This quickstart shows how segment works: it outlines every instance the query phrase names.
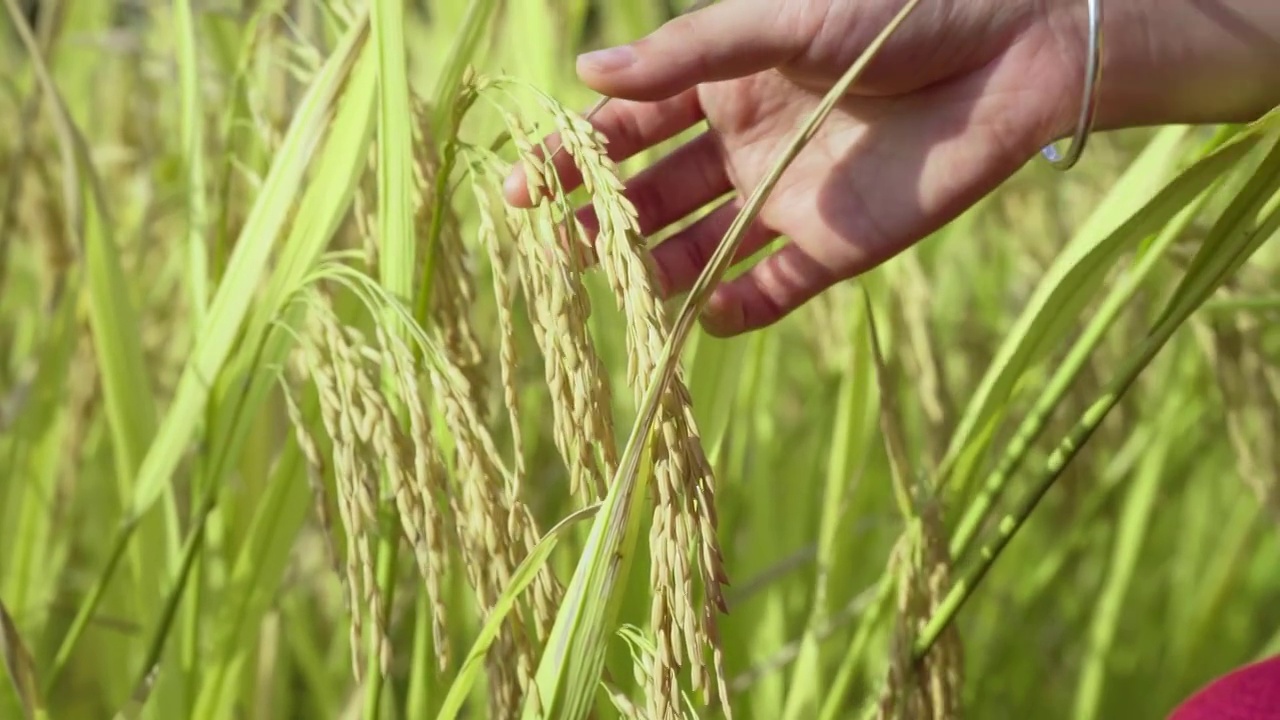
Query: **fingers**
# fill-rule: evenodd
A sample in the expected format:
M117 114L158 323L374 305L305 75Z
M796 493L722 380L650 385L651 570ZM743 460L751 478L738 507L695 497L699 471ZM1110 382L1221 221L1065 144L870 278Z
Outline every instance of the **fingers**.
M652 255L664 297L685 292L690 289L704 269L742 208L743 202L739 197L729 201L654 248ZM749 225L731 262L736 263L750 256L777 238L778 234L758 222Z
M767 257L746 273L718 287L708 301L702 317L702 325L709 334L723 338L772 325L849 274L834 272L830 266L819 261L799 245L789 243L772 255Z
M690 91L656 103L640 103L613 99L591 121L607 140L606 153L612 161L621 162L648 148L670 139L701 121L703 117L696 92ZM546 139L546 145L553 155L553 165L565 193L570 192L581 185L582 178L576 167L574 160L568 152L557 152L561 142L557 133ZM531 207L534 201L529 196L526 172L523 163L517 163L504 183L504 197L514 207ZM541 160L546 156L539 148L534 154Z
M589 86L607 96L637 100L657 100L673 96L698 84L747 76L784 64L807 48L810 36L803 26L804 13L796 11L799 3L771 0L722 0L703 9L673 19L649 35L631 44L597 51L580 56L577 65L578 76Z
M627 182L623 194L635 206L641 234L647 236L681 220L729 191L731 187L719 141L713 134L705 133L680 147ZM599 229L591 206L579 211L578 218L592 236Z

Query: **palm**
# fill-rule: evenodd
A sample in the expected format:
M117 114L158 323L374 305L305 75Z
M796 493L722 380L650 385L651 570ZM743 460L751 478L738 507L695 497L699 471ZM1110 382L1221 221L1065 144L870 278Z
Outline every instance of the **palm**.
M872 268L943 225L1011 175L1046 141L1072 78L1062 76L1064 64L1046 34L1027 32L966 44L966 55L948 57L938 37L907 38L885 49L867 83L844 99L784 174L745 237L738 261L780 237L788 239L779 250L718 289L710 304L718 318L709 329L723 335L766 326L839 281ZM649 103L616 101L594 121L610 139L610 155L623 159L705 120L709 129L628 181L627 193L639 212L641 230L648 237L719 201L718 208L654 247L653 255L665 293L685 292L699 275L748 196L756 189L839 73L822 69L848 67L838 42L816 42L808 55L782 67L723 82L705 83L667 99ZM590 209L582 217L590 228Z

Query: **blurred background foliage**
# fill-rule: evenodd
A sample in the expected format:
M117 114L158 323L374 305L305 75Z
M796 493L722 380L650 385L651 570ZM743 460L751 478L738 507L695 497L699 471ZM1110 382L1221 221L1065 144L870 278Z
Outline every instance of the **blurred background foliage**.
M1280 650L1280 449L1280 304L1276 243L1263 243L1175 333L1069 464L959 614L969 718L1158 718L1214 675ZM686 358L687 378L716 470L732 612L721 622L737 717L782 718L784 708L855 707L883 673L887 621L862 614L902 524L894 506L860 286L849 282L769 330L730 340L696 337ZM168 404L197 332L189 300L186 238L192 215L192 158L201 159L209 282L216 285L306 84L290 67L317 68L339 39L327 2L191 1L192 32L181 32L173 3L156 0L19 0L101 184L150 385L126 401L157 415ZM95 338L86 254L69 230L77 180L67 175L59 126L6 12L0 64L0 596L38 679L50 666L102 566L129 498L110 426ZM1032 346L1020 317L1059 269L1083 267L1066 250L1099 241L1140 209L1221 134L1212 128L1175 128L1099 135L1078 170L1062 176L1035 162L945 230L865 278L893 375L886 400L899 412L912 473L933 477L979 388L1007 345ZM245 446L223 470L198 577L180 605L144 717L299 718L354 716L360 711L339 587L328 567L281 397L253 417ZM1000 509L1028 496L1053 451L1130 361L1188 275L1204 267L1200 250L1225 236L1218 221L1255 179L1264 198L1280 189L1269 168L1271 139L1217 170L1216 185L1181 227L1168 218L1086 269L1075 300L1031 323L1040 338L1024 366L1008 370L1009 395L993 402L987 434L963 446L968 479L946 487L947 526L954 529L1051 379L1164 227L1176 233L1048 413L1046 426L1011 475ZM167 596L170 569L204 479L199 441L187 447L173 481L180 521L132 543L131 570L113 584L45 699L51 718L100 718L127 706ZM637 37L673 15L670 3L508 0L497 7L470 59L477 68L527 79L573 109L595 100L573 77L576 52ZM413 574L406 568L394 615L392 697L424 693L418 706L434 714L450 678L431 663ZM408 1L403 25L411 88L430 98L469 8L462 0ZM549 426L525 429L532 507L545 528L570 511ZM626 352L607 303L598 302L592 324L618 388L625 384ZM456 579L455 657L470 645L480 620ZM647 568L638 566L622 614L641 625L647 613ZM204 136L195 155L185 146L184 87L193 87ZM463 137L492 137L499 120L479 114L459 128ZM233 582L247 546L263 550L249 586ZM546 406L538 369L526 377L530 419ZM553 564L563 579L572 571L579 539L558 549ZM0 692L0 718L22 717L18 696L6 684ZM848 657L864 621L878 648ZM629 677L625 644L609 655L615 677ZM182 79L179 56L194 46L195 84ZM476 327L487 328L494 300L481 292ZM348 222L333 244L357 245ZM655 158L652 152L623 166L631 172ZM821 629L814 647L802 644L807 629ZM384 715L403 716L400 702L388 702ZM536 354L528 331L520 347Z

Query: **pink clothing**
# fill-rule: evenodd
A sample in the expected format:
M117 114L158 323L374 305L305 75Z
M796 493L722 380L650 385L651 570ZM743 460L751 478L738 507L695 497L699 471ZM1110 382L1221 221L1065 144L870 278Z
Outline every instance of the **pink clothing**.
M1238 669L1209 683L1180 706L1169 716L1168 720L1280 720L1280 655Z

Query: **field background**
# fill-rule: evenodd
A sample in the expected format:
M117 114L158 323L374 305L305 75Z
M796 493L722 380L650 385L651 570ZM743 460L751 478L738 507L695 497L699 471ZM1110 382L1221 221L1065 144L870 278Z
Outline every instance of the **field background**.
M1036 162L948 228L859 282L840 287L771 329L727 341L694 335L682 358L705 446L714 463L730 613L720 621L735 718L852 717L885 673L891 618L864 613L904 523L895 503L880 402L894 409L911 478L933 478L944 458L959 459L942 499L951 536L988 482L1005 487L978 540L997 537L999 520L1052 478L1053 485L955 617L963 648L967 718L1158 718L1211 677L1280 650L1280 311L1275 234L1280 183L1274 125L1242 133L1219 162L1191 163L1244 128L1153 129L1096 137L1079 169L1062 176ZM323 555L325 542L284 398L271 380L252 405L232 403L254 361L238 321L220 339L230 360L193 387L213 399L170 415L197 339L214 337L206 311L215 291L252 298L251 313L266 312L271 283L284 274L285 237L361 251L360 231L349 213L354 178L320 162L297 188L262 187L272 166L337 157L336 144L281 161L282 142L321 63L339 52L345 24L329 2L6 0L0 44L0 588L9 683L0 684L0 718L23 717L22 688L55 718L300 718L359 717L371 694L355 681L342 586ZM664 3L527 0L475 4L407 1L400 38L379 28L369 46L408 56L403 82L435 112L453 100L461 66L522 78L575 110L595 101L571 74L576 51L635 38L671 15ZM483 618L460 572L447 578L453 667L437 670L423 581L405 551L391 576L391 665L378 699L383 717L434 717ZM554 443L538 349L516 310L527 503L543 529L578 508ZM599 277L591 274L592 332L613 382L620 442L633 417L621 320ZM1146 367L1062 470L1053 452L1127 371ZM498 344L490 265L475 251L473 323L490 358ZM37 8L43 61L74 126L64 125L11 18ZM650 587L646 559L635 564L617 619L646 631ZM254 283L227 276L230 257L244 242L276 247ZM113 555L130 508L146 508L93 614L81 613ZM611 635L607 665L621 689L642 705L622 636ZM458 138L484 144L501 128L497 114L479 107L458 127ZM555 548L550 563L563 583L573 574L589 522ZM890 373L881 398L863 291L868 293ZM1105 331L1055 396L1048 388L1093 330ZM1180 323L1149 364L1142 357L1176 305ZM1012 438L1041 405L1049 413L1025 451ZM479 216L465 199L451 203L471 247ZM360 180L364 213L382 206L372 170ZM275 228L251 224L260 205L291 214ZM191 574L177 572L190 538L202 546ZM486 716L482 677L471 695L469 718ZM129 702L154 658L151 691ZM205 497L213 499L203 534L194 531ZM305 190L317 188L308 212L292 215ZM379 149L386 126L367 122ZM971 547L956 572L980 562ZM996 470L1016 457L1006 482Z

